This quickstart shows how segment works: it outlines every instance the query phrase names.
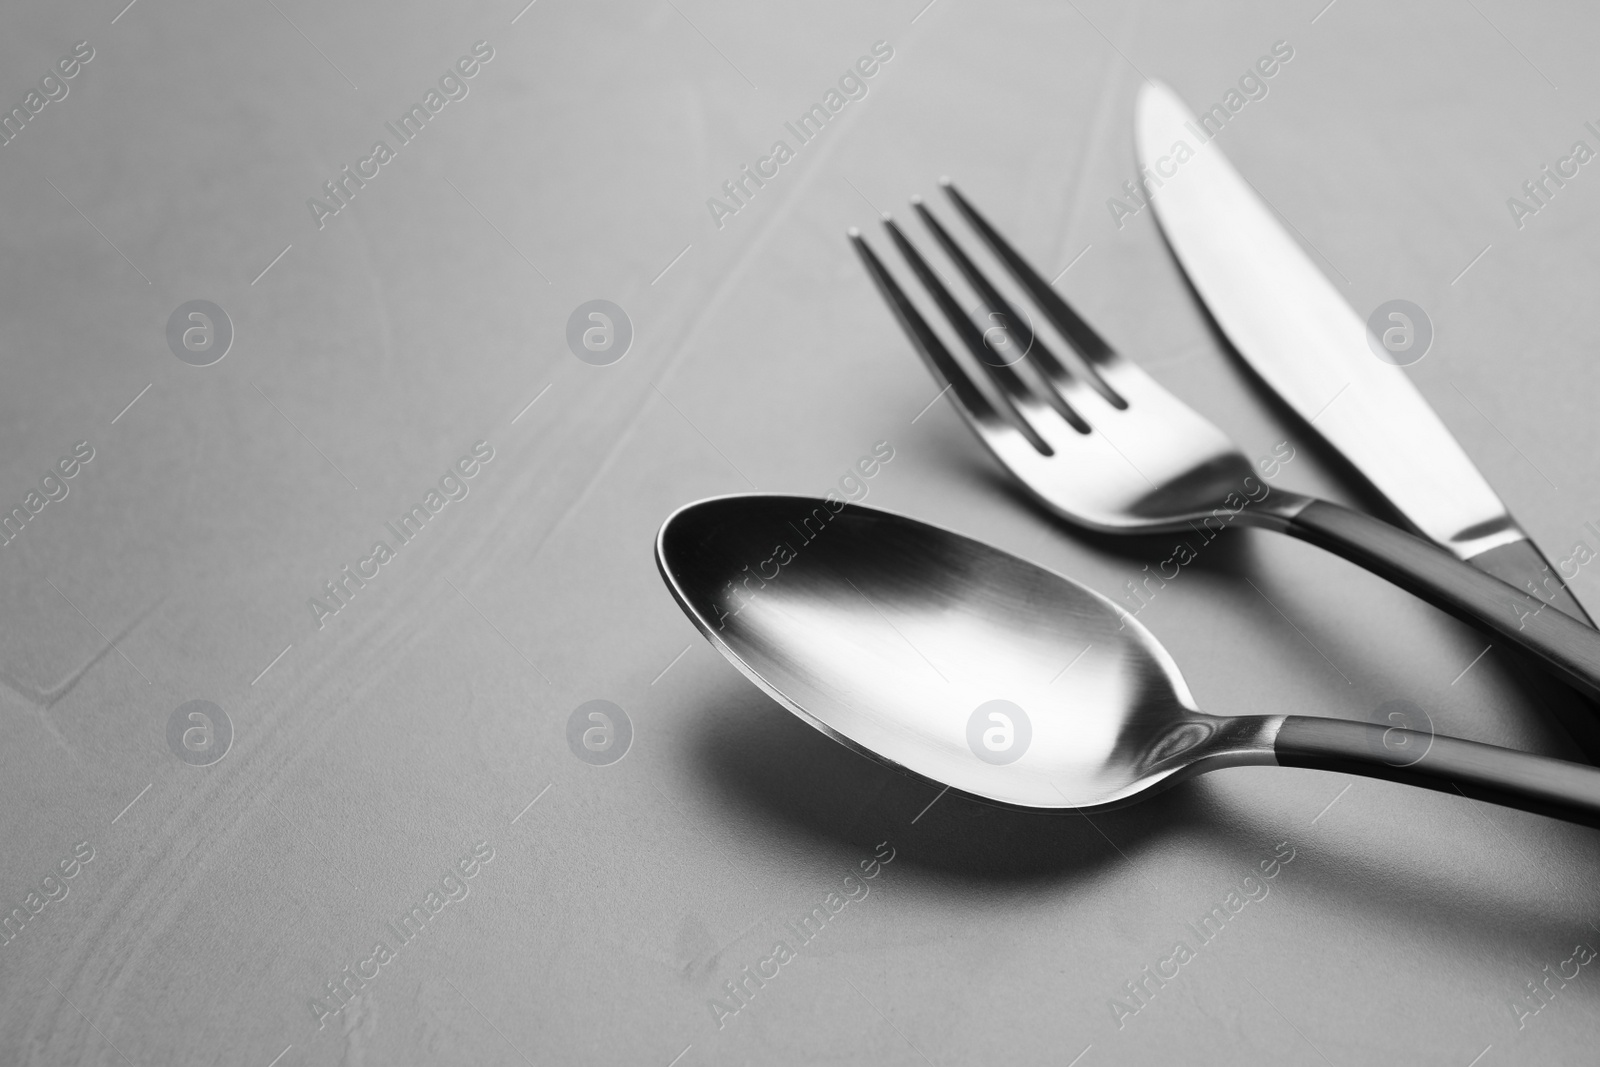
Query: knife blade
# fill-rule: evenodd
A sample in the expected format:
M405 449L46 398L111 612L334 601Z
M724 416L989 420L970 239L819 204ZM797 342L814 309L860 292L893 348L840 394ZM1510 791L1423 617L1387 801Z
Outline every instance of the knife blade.
M1136 111L1136 148L1151 194L1149 198L1167 242L1216 323L1257 375L1355 468L1415 530L1482 571L1523 590L1591 627L1593 622L1401 367L1379 359L1368 345L1366 323L1314 263L1170 87L1149 82L1140 90Z

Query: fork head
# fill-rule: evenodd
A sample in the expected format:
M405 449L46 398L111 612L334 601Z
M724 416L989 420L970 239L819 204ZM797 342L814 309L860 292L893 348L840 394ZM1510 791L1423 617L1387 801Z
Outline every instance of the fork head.
M1162 532L1211 518L1218 509L1237 512L1257 484L1249 461L1217 427L1177 399L1105 342L945 178L941 183L959 213L1004 266L1037 314L1047 321L1075 358L1063 359L991 281L919 198L912 200L917 214L976 296L978 312L968 311L891 218L883 219L891 239L966 350L958 360L855 228L849 236L880 292L937 381L945 385L967 423L995 455L1044 505L1073 523L1104 532Z

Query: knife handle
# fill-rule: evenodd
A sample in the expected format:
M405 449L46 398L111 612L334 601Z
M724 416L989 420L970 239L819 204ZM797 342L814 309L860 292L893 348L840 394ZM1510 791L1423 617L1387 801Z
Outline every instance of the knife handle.
M1518 589L1524 589L1530 586L1547 590L1549 604L1593 628L1594 622L1535 545L1530 540L1522 539L1487 550L1469 558L1467 562L1477 569L1485 572Z
M1313 499L1288 517L1283 531L1338 555L1386 579L1460 619L1526 650L1542 665L1591 698L1600 699L1600 634L1552 605L1467 564L1436 545L1382 521L1329 502Z
M1508 665L1539 707L1547 711L1553 729L1564 733L1572 749L1581 754L1586 762L1600 766L1600 707L1545 671L1542 665L1520 649L1507 648ZM1469 565L1519 589L1543 589L1550 606L1592 627L1593 622L1569 589L1563 584L1550 564L1531 541L1524 539L1501 545L1468 558Z
M1350 773L1443 791L1600 828L1600 769L1456 738L1350 720L1287 716L1275 737L1274 753L1280 765Z

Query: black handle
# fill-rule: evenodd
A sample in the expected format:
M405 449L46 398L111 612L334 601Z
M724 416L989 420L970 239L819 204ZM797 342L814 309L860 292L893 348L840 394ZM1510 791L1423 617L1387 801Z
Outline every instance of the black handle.
M1505 648L1509 667L1528 691L1536 706L1545 712L1554 731L1590 764L1600 765L1600 705L1569 687L1559 678L1548 673L1544 665L1519 648ZM1549 604L1546 610L1557 609L1593 628L1593 622L1556 571L1531 541L1522 540L1498 546L1467 559L1468 564L1518 589L1535 589Z
M1273 749L1280 765L1344 772L1438 790L1537 813L1593 827L1600 827L1600 769L1464 740L1358 721L1288 716L1277 734Z
M1555 607L1463 562L1437 546L1385 522L1326 501L1314 500L1289 518L1286 532L1348 559L1465 621L1523 648L1566 681L1590 697L1600 699L1600 634Z
M1468 559L1470 565L1493 576L1519 590L1532 586L1543 591L1540 595L1553 607L1593 628L1594 622L1535 545L1530 540L1521 540L1492 548Z

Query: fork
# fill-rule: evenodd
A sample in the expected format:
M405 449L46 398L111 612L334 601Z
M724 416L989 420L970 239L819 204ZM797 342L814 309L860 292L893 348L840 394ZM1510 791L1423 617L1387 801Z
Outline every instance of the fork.
M1542 665L1592 698L1600 698L1600 633L1402 529L1328 501L1263 485L1245 455L1224 433L1111 347L949 182L940 180L953 205L1076 355L1070 367L1015 310L918 196L911 201L922 222L981 302L982 319L966 310L890 216L882 221L893 242L970 355L979 375L953 355L856 228L848 235L876 286L937 381L945 384L967 424L1007 469L1050 511L1079 526L1106 533L1160 533L1186 529L1219 530L1235 522L1286 533L1341 556L1463 620L1526 650Z

